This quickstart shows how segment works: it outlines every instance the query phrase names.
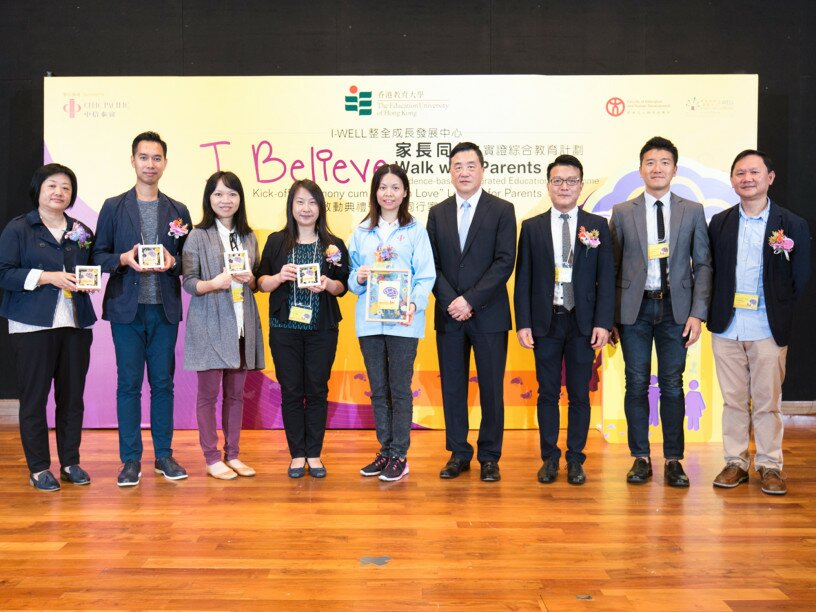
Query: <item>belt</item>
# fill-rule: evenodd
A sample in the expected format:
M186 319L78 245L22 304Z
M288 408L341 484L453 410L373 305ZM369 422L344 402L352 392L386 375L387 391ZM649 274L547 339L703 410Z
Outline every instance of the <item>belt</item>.
M553 305L553 313L557 315L561 315L573 313L574 309L568 309L561 305Z
M669 291L657 290L645 290L643 295L644 299L662 300L670 297Z

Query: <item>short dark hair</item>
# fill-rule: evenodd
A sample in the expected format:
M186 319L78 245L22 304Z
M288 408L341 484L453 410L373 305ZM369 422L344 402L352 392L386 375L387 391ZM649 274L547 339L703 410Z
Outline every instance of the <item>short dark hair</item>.
M74 204L77 197L77 180L74 172L66 166L56 163L50 163L35 170L31 180L29 193L35 209L39 207L39 197L42 185L48 178L57 174L64 174L68 176L71 184L72 190L70 202L67 208L71 208Z
M652 150L665 150L671 153L676 167L678 160L678 148L669 140L659 136L654 136L645 143L640 152L640 162L641 164L646 153Z
M581 180L583 180L583 167L580 161L575 156L563 154L556 157L554 161L547 166L547 180L549 180L551 171L555 166L571 166L576 167L579 171Z
M213 226L217 218L210 202L210 197L214 192L219 181L223 182L224 186L235 191L239 194L239 206L233 218L233 228L238 235L243 236L250 234L252 230L248 223L243 187L237 175L229 171L218 171L209 177L205 185L203 200L203 214L202 221L196 227L202 229L207 229Z
M761 151L753 149L746 149L738 154L731 165L730 174L733 174L734 168L739 161L748 156L755 155L761 158L769 173L773 171L773 163L770 157L765 153Z
M373 173L370 189L369 212L366 218L369 222L369 229L377 229L381 215L381 207L377 199L377 193L384 175L392 174L398 177L401 181L405 192L405 196L399 207L397 216L400 227L407 225L413 218L409 211L410 195L409 179L405 170L394 162L393 164L383 164Z
M147 131L141 133L135 137L132 143L132 155L135 155L139 142L143 141L156 142L160 144L163 150L164 157L167 157L167 145L165 141L163 141L158 133L153 131Z
M470 151L475 151L479 160L481 165L484 166L484 157L481 150L477 144L470 142L467 141L459 143L454 146L449 155L449 160L452 160L455 155L461 152Z

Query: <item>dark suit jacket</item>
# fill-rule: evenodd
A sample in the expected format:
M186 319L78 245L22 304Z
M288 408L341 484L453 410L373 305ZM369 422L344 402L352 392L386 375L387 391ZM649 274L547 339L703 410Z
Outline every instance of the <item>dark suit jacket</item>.
M531 328L534 336L545 336L548 332L553 314L552 306L554 294L555 262L551 229L552 209L544 213L524 221L521 228L514 294L516 329ZM594 327L611 329L614 323L615 301L615 285L612 243L607 222L604 218L578 209L576 231L583 226L587 232L598 229L600 242L597 248L590 248L579 241L576 233L573 250L573 281L576 318L581 334L590 336Z
M135 187L129 191L106 200L100 212L97 225L97 234L93 255L95 263L101 266L102 271L110 273L103 300L103 319L116 323L129 323L134 320L138 307L139 285L139 273L129 267L120 265L120 255L138 243L152 244L153 237L141 237L141 223ZM164 311L169 323L178 323L182 317L181 294L179 277L182 270L182 250L185 237L175 238L168 235L169 224L178 217L192 230L190 215L185 205L159 192L158 230L159 241L177 261L175 268L158 274Z
M49 327L53 324L60 288L50 284L39 286L31 291L24 290L24 284L31 269L40 269L47 272L62 271L73 272L76 265L91 265L91 247L81 248L78 243L64 238L58 242L44 225L37 209L12 219L0 235L0 288L4 289L0 316L25 324ZM81 328L91 326L96 320L89 293L75 292L73 296L77 323ZM76 220L65 214L70 231ZM92 231L82 223L92 242L94 240Z
M790 337L795 301L801 294L810 276L810 232L806 220L771 201L763 251L763 284L768 320L775 342L780 346L787 346ZM724 332L734 316L733 302L736 289L736 263L739 226L739 204L714 215L709 223L709 234L714 265L713 292L710 315L706 327L715 334ZM767 241L773 231L783 229L785 235L795 242L788 260L783 254L775 255Z
M507 284L514 267L516 244L516 222L513 205L483 190L470 225L464 248L460 250L458 230L456 198L452 196L431 208L428 218L427 228L434 256L437 276L433 291L436 300L434 326L437 331L455 330L463 325L448 314L447 308L454 299L462 295L475 311L468 322L474 331L483 333L508 331L512 327Z
M344 288L338 296L333 296L327 290L319 293L319 304L316 329L337 329L342 318L337 298L344 296L348 289L349 265L349 255L343 240L333 236L331 242L341 250L340 267L326 261L325 256L321 256L321 275L342 283ZM286 249L286 232L282 230L269 234L261 256L257 277L277 274L287 262L289 253ZM275 315L280 322L289 321L289 300L292 282L288 281L283 283L269 295L269 315Z

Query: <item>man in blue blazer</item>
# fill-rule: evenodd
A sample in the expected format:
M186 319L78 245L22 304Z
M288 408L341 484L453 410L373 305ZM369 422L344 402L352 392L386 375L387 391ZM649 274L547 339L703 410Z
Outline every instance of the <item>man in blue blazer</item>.
M166 167L166 143L154 132L144 132L133 140L131 162L136 174L136 186L129 191L106 200L100 212L93 259L109 276L103 302L103 319L110 321L117 363L117 412L119 427L119 450L123 465L117 480L119 487L135 486L140 482L142 453L141 422L141 391L146 363L151 391L150 417L155 456L155 471L172 480L187 478L187 473L172 457L175 349L179 321L182 314L179 276L181 272L181 256L184 238L192 223L186 206L159 192L159 182ZM145 269L140 266L139 246L146 245L161 245L163 263L157 268Z
M475 356L482 415L478 440L477 458L481 464L481 480L490 482L500 480L499 466L504 428L503 382L506 364L507 343L511 320L507 283L514 267L516 242L516 223L513 205L482 190L481 184L484 173L484 158L478 145L463 141L453 148L450 155L450 171L455 194L430 209L427 227L435 260L437 277L433 291L436 299L434 323L436 332L446 430L446 446L452 456L440 473L441 478L454 478L469 468L474 449L468 442L468 389L471 349Z
M758 150L745 150L737 155L731 167L731 183L741 202L715 215L708 226L714 262L713 295L708 327L713 334L713 348L718 378L724 402L722 420L725 466L713 483L716 487L732 488L748 480L750 431L753 427L756 448L754 466L761 476L761 489L765 494L784 495L787 491L782 454L783 424L781 410L781 388L785 373L787 347L791 334L795 301L801 296L810 274L810 232L807 222L769 199L768 191L775 178L771 158Z
M586 479L583 464L586 458L584 452L590 421L589 385L596 351L607 343L614 321L615 295L612 244L607 222L603 217L585 212L577 206L583 183L583 167L578 159L570 155L560 155L547 168L548 190L552 205L551 209L522 223L516 272L514 296L517 336L522 347L533 350L539 387L537 407L543 465L537 474L540 483L553 483L557 477L561 452L559 447L561 366L564 361L569 404L566 459L568 483L582 485Z

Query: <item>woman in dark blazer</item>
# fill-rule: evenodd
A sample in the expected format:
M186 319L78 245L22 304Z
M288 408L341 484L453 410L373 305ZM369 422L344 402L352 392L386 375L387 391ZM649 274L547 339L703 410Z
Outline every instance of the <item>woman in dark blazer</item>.
M256 287L254 272L258 268L259 253L257 239L248 223L244 193L240 179L232 172L218 171L207 180L204 191L202 220L186 239L183 254L183 289L192 296L187 314L184 363L185 369L197 372L197 418L200 442L207 466L207 473L216 479L232 480L239 476L252 477L257 472L239 459L239 442L242 424L244 384L249 370L264 369L263 341L258 311L253 292ZM222 429L224 433L224 459L217 448L216 407L219 392L222 396ZM227 270L225 253L245 251L244 267L236 259L235 266L244 270Z
M61 486L51 472L46 405L52 382L55 388L56 412L56 436L61 480L78 485L90 484L90 477L79 465L79 450L84 411L83 396L92 340L91 328L96 318L88 293L80 290L76 285L75 266L90 264L93 234L87 226L64 213L76 201L77 183L75 174L68 167L52 163L38 169L33 176L29 190L35 209L11 220L0 236L0 287L4 290L0 315L8 319L12 352L16 363L20 402L19 420L22 443L30 475L30 484L39 490L56 492Z
M269 293L270 347L282 396L282 415L291 457L288 475L293 478L303 477L307 464L312 477L325 477L326 470L320 458L328 413L328 382L335 357L341 316L337 298L345 294L348 288L349 262L348 252L343 241L332 234L327 225L325 198L319 186L309 179L295 181L288 194L286 227L268 237L262 254L258 278L258 288ZM320 272L312 279L316 284L306 287L298 287L298 274L304 264L317 264Z

